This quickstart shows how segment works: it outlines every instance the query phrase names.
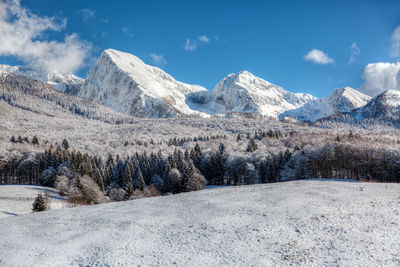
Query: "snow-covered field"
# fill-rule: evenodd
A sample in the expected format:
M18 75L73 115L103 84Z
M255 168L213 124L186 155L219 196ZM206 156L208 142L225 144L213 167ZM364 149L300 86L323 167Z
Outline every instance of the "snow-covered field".
M38 193L49 193L50 207L51 209L55 209L62 208L66 206L66 199L58 195L58 191L53 188L46 187L34 185L0 185L0 218L12 216L17 216L23 214L31 213L34 200Z
M365 266L398 265L400 260L400 184L354 183L326 181L296 181L280 183L235 187L218 188L169 196L51 211L0 219L0 265L7 266L165 266L176 264L180 266L258 266L291 265Z

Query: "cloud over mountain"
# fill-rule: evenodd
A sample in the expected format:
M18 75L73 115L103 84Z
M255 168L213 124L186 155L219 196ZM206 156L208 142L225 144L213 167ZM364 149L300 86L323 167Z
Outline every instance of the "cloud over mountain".
M379 62L377 63L372 63L365 66L362 76L362 78L366 81L360 86L359 90L369 95L374 96L386 90L391 89L396 90L400 90L400 62L393 63L385 62Z

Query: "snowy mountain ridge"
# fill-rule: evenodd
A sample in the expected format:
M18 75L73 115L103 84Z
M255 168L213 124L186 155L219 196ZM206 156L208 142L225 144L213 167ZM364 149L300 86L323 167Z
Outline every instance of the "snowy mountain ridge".
M304 121L309 121L314 122L319 119L330 116L332 114L348 112L366 105L371 99L371 97L360 92L352 88L348 87L335 89L331 94L323 98L315 99L296 109L286 111L279 116L282 118L288 116Z
M89 71L86 79L78 95L101 103L125 114L143 117L173 117L189 115L196 115L205 116L235 112L240 113L252 113L277 118L280 113L287 110L296 108L316 98L308 94L294 94L253 75L245 70L235 74L230 74L219 82L212 92L200 86L187 84L177 81L163 70L146 64L134 55L112 49L107 49L101 55L95 64Z
M0 65L0 73L14 73L44 82L58 90L73 95L77 95L102 104L121 113L138 117L170 117L195 116L208 117L212 115L221 116L232 114L252 114L279 119L293 118L297 120L314 122L320 119L330 117L335 114L344 113L355 113L351 111L358 110L355 119L368 118L372 112L375 118L380 111L371 104L366 110L359 110L371 101L371 97L349 87L335 89L332 94L322 98L316 98L309 94L303 93L293 93L260 78L247 71L242 71L230 74L223 78L211 91L201 86L188 84L178 81L161 69L147 64L134 55L112 49L106 49L100 56L94 65L89 71L85 80L78 77L73 74L63 74L57 71L48 72L34 69L28 66L18 66ZM388 92L378 100L387 102L378 106L384 109L389 106L389 102L397 103L396 97L392 97L396 92Z

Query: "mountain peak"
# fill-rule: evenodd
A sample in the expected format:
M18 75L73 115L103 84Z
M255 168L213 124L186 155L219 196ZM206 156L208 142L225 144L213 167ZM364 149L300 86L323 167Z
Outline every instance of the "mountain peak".
M247 71L242 71L235 74L230 74L219 82L211 93L210 101L212 109L217 113L235 112L244 113L254 113L275 118L277 118L280 113L286 110L295 108L300 106L314 98L307 94L296 94L289 92L278 86L272 84L258 77Z
M199 112L192 110L186 102L186 95L207 90L199 86L185 84L176 80L168 74L157 67L148 65L137 57L131 54L112 49L106 49L100 56L93 67L89 71L85 82L79 95L97 101L110 107L122 113L144 117L174 117L184 114L199 114Z

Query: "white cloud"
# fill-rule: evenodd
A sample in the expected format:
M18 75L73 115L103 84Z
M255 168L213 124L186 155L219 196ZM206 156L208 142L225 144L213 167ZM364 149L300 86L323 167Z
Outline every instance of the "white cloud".
M205 35L201 35L203 36L199 36L198 39L199 41L205 43L209 43L210 41L210 39Z
M392 34L391 39L392 42L390 54L393 58L400 58L400 25L396 27Z
M349 48L350 53L350 57L348 63L350 64L356 61L356 57L359 53L360 55L360 50L356 43L354 41L351 46Z
M65 39L61 42L52 40L41 40L42 33L49 30L60 31L66 27L66 20L58 20L53 17L41 17L34 14L21 6L19 0L0 1L0 56L13 56L25 62L33 68L40 69L48 71L57 70L63 73L69 73L74 72L82 66L91 48L90 44L79 39L76 34L66 35Z
M329 64L333 64L334 62L334 60L327 55L327 54L320 50L316 49L313 49L307 53L304 57L304 58L306 61L310 61L317 64L324 64L322 65Z
M360 86L359 90L369 95L374 96L386 90L391 89L396 90L400 90L400 62L394 63L382 62L377 63L372 63L365 66L362 76L362 78L366 81Z
M167 62L163 55L154 53L151 53L149 56L151 57L152 61L153 64L158 65L163 65L167 64Z
M92 19L94 19L96 15L96 11L92 9L86 8L82 9L81 9L78 11L81 15L84 22L86 23Z
M196 41L192 41L192 40L188 38L185 43L184 46L184 50L187 51L194 51L197 47L197 43Z
M122 30L122 32L126 35L130 37L133 37L134 35L135 34L131 33L127 27L123 27Z

